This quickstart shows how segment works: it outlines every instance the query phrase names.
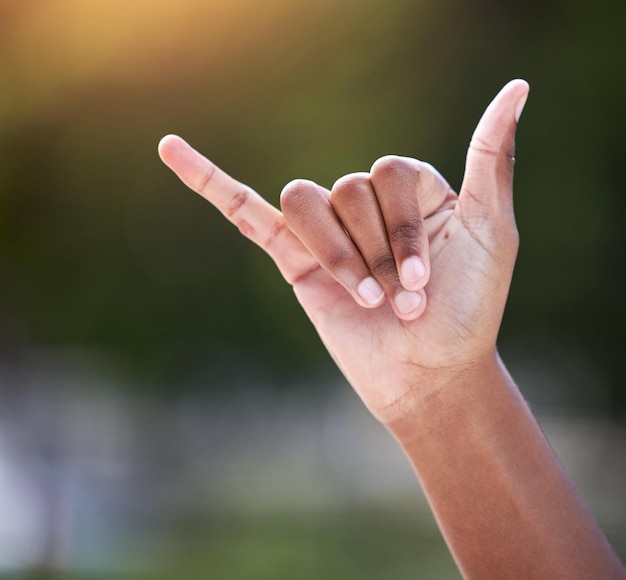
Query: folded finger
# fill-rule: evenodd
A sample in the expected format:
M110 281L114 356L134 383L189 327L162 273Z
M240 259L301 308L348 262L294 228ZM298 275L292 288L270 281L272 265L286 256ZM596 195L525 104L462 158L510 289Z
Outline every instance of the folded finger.
M422 186L423 170L416 160L395 156L387 156L380 159L373 165L370 177L384 221L389 243L393 253L400 279L404 287L409 290L419 290L427 284L430 272L430 263L428 249L428 240L420 210L419 191Z
M379 283L371 274L359 251L339 220L329 200L328 191L313 182L305 180L294 180L285 187L281 195L281 206L286 222L290 228L315 257L323 268L329 272L353 297L357 303L366 308L376 307L383 303L385 294Z
M369 270L388 296L395 312L400 318L411 320L420 315L424 305L424 293L409 290L401 283L395 257L389 241L386 222L368 173L358 173L345 176L337 181L331 191L330 201L335 212L363 259Z

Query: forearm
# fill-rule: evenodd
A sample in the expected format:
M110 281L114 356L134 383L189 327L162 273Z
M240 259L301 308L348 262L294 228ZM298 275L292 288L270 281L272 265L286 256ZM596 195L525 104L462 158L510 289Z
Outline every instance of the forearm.
M494 359L481 368L457 377L454 382L411 405L411 411L388 426L400 443L412 463L448 545L466 578L568 578L625 578L626 574L556 457L510 377L498 359Z

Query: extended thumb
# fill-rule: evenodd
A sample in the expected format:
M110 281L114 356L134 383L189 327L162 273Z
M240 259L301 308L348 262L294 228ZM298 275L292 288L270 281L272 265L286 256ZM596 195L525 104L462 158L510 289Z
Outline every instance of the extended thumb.
M515 134L518 122L529 92L529 85L525 80L515 79L506 84L491 102L483 114L473 134L467 154L465 173L459 197L471 215L476 210L484 218L486 207L512 210L513 171L515 150Z

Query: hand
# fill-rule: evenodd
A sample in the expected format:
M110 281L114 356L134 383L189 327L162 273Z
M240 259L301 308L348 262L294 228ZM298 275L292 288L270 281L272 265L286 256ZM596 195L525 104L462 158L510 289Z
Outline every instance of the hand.
M182 181L217 207L246 236L263 248L274 260L316 328L328 350L372 413L385 424L390 424L416 402L448 384L449 378L494 360L495 347L518 245L512 200L515 128L529 90L524 80L508 82L487 108L475 131L468 150L464 180L458 197L432 166L413 159L389 156L378 160L369 172L343 176L329 191L313 183L300 180L289 183L281 195L282 214L251 189L233 179L176 136L166 136L159 145L160 156Z

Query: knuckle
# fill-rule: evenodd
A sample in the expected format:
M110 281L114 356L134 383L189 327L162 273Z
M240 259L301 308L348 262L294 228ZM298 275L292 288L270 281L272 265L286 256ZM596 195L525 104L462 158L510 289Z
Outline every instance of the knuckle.
M333 203L337 203L345 205L354 202L358 202L371 193L372 189L370 182L368 173L351 173L340 178L335 182L331 191L330 196Z
M338 179L333 185L331 192L331 197L335 199L344 199L359 195L370 190L369 174L362 172L358 173L348 174Z
M248 202L251 194L251 190L244 186L241 190L234 194L227 206L225 213L228 218L233 219Z
M385 155L373 163L371 171L372 176L378 179L405 179L409 176L418 176L422 171L423 162L407 157L403 157L399 155Z
M372 164L371 172L372 176L377 179L390 179L407 176L407 173L415 170L414 164L408 158L395 155L387 155L380 158Z
M397 277L397 269L395 259L391 254L387 253L380 256L370 262L369 267L373 275L379 279L391 279Z
M391 243L414 242L420 237L421 229L417 223L402 222L391 226L388 230L389 239Z
M390 155L381 158L375 162L371 169L372 179L374 183L378 183L397 186L402 184L409 190L417 190L417 189L429 191L433 188L440 176L436 169L430 164L413 158Z
M325 265L326 269L332 272L344 269L351 261L353 257L352 253L348 250L344 248L336 248L331 251L328 254L325 258Z
M315 191L316 185L314 182L302 179L296 179L287 184L283 189L280 195L280 201L281 209L285 212L297 210L302 208L309 198L312 192Z
M489 156L497 156L499 152L498 147L493 144L489 141L485 139L478 135L474 134L471 139L470 143L469 148L478 153L483 154Z
M197 184L195 188L198 192L202 193L208 190L210 184L215 174L216 170L216 166L210 163L206 168L201 174L198 180Z

